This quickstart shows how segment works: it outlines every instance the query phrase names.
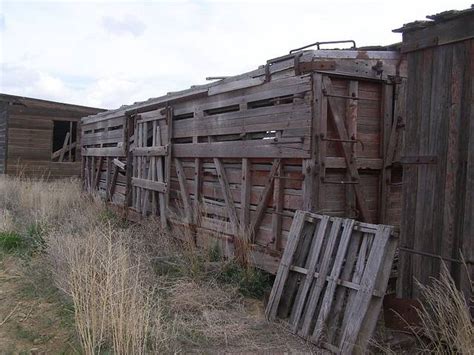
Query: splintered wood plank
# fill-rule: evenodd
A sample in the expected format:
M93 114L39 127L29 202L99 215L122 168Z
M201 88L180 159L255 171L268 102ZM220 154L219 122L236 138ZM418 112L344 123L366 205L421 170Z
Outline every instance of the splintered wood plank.
M228 213L229 219L231 223L234 235L237 235L239 231L239 221L232 194L230 188L224 166L219 158L213 158L214 162L218 176L218 179L221 186Z
M319 275L311 290L308 304L302 326L298 333L301 336L305 338L309 336L311 324L312 324L315 312L317 308L323 288L326 282L326 278L328 274L330 266L332 254L337 241L337 237L340 231L342 223L342 219L333 217L332 222L331 230L327 240L327 244L325 249L323 258L320 265Z
M256 234L261 222L272 192L273 190L273 185L278 168L280 166L281 160L276 158L273 162L272 168L271 170L260 200L257 206L256 212L251 224L250 231L253 240L255 240Z
M193 216L191 208L191 202L187 190L186 183L186 179L183 167L181 161L177 158L175 158L174 161L180 188L180 192L183 203L183 205L185 212L187 223L192 223L193 219Z
M343 230L337 251L336 257L335 257L330 276L330 280L328 281L324 296L311 340L315 343L319 342L325 328L325 325L329 316L334 298L334 294L336 290L337 282L340 276L342 267L344 262L350 239L355 221L351 219L345 219L343 223Z
M353 185L361 215L361 219L368 222L371 222L371 220L364 193L362 188L360 185L360 178L356 164L354 164L354 157L352 153L352 149L348 145L348 143L341 143L348 170L352 178L357 183ZM340 139L343 140L350 140L342 116L337 105L337 102L334 97L328 96L329 109L330 109L335 126ZM324 86L327 93L330 94L334 92L331 80L329 77L325 76L323 79Z
M340 342L339 347L343 353L351 353L356 343L357 337L371 301L373 293L375 289L378 273L384 260L385 250L389 241L392 229L388 226L380 225L374 238L371 250L369 254L366 266L360 283L361 287L357 294L350 310L349 322L343 332Z
M242 161L241 189L241 219L240 224L242 229L244 233L249 231L247 229L250 225L250 209L251 183L251 164L249 158L243 158Z
M293 257L298 245L305 222L306 212L298 210L295 214L288 237L288 241L285 250L283 254L269 299L269 301L265 311L266 317L270 321L275 319L283 290L290 271L290 267L292 263Z
M299 288L295 301L293 310L290 319L291 329L293 333L297 332L304 305L311 285L313 283L317 265L320 258L321 248L323 244L324 238L326 236L327 228L329 220L329 216L323 216L321 220L320 220L314 233L314 240L311 246L311 249L308 256L306 264L307 273L305 278Z

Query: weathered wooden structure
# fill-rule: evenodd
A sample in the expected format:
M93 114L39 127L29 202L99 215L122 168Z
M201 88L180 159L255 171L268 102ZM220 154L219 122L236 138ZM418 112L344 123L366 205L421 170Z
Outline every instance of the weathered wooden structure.
M399 296L416 297L418 293L414 279L426 284L439 275L441 260L446 263L459 287L465 291L467 298L472 297L468 274L473 279L474 271L474 108L474 8L462 11L449 11L429 17L430 21L419 21L408 24L396 31L404 33L402 51L407 54L408 66L407 107L404 154L403 189L403 212L400 248L400 274L398 286ZM463 257L468 264L468 272L460 262Z
M404 116L404 62L396 50L312 50L298 51L271 60L254 71L99 114L82 119L83 176L85 188L92 192L96 190L114 204L125 208L129 216L161 215L162 223L189 224L196 233L196 243L205 243L210 234L223 242L224 250L230 253L244 235L250 238L255 264L271 272L276 272L280 255L285 246L294 211L299 209L339 216L352 217L364 221L398 225L400 217L401 169L397 166Z
M79 176L81 163L80 148L80 118L103 111L99 109L4 94L0 94L0 174L19 175L31 177L58 178L64 177Z
M337 354L367 354L366 348L376 326L390 274L397 243L393 226L368 224L351 219L314 214L298 210L295 215L290 231L289 241L284 251L266 309L267 320L273 320L277 317L282 318L292 332Z

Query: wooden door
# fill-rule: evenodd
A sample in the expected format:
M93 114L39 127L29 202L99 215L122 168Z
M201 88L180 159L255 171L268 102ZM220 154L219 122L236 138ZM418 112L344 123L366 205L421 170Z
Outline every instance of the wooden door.
M159 215L163 226L166 226L167 195L169 175L168 171L169 149L169 128L168 119L172 116L168 114L169 110L164 110L154 111L136 116L134 134L134 141L130 148L133 161L132 182L132 207L143 216L147 216L148 214Z

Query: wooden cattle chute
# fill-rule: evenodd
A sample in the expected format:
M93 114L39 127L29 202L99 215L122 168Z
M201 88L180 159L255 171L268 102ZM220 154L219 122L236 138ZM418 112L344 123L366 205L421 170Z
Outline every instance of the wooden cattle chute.
M266 65L247 73L100 114L82 119L83 173L85 186L91 191L95 190L127 211L129 218L161 213L162 223L185 224L192 226L198 244L206 243L211 234L221 241L230 254L233 249L233 239L246 235L250 237L255 263L270 272L276 272L279 258L285 246L294 212L299 209L339 216L352 217L369 222L383 222L397 225L400 217L400 191L398 161L404 114L404 64L397 51L333 50L311 50L298 52L268 61Z
M99 109L49 101L3 94L0 94L0 174L19 175L24 177L45 178L64 178L74 176L79 177L81 164L80 151L80 118L103 111ZM61 125L61 134L55 136L55 128Z
M428 285L432 277L438 277L443 259L457 284L465 293L466 298L472 300L472 288L469 279L474 280L474 213L474 27L474 8L462 11L449 11L429 17L431 21L418 21L395 30L403 33L402 51L407 54L408 64L407 107L403 178L403 209L400 256L399 296L414 297L420 295L415 280ZM467 262L468 273L461 262L463 258Z

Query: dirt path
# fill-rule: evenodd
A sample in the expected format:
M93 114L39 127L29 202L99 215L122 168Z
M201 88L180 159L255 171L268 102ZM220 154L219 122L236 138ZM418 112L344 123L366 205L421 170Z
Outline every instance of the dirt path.
M0 354L28 354L33 353L66 354L77 353L78 346L75 339L72 322L72 316L57 299L58 295L48 280L42 279L36 269L34 263L28 262L12 256L0 256Z

